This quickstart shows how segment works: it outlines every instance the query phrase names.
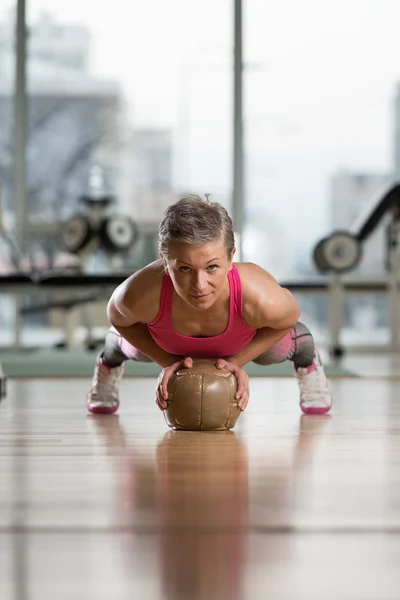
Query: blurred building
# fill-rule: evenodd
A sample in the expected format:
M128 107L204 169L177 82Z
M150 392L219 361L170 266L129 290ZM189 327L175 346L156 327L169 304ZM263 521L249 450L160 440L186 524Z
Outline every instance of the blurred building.
M387 184L392 180L392 175L385 173L359 173L348 171L340 171L332 177L330 184L330 227L331 231L339 229L350 229L363 211L368 208L372 198ZM385 227L383 222L364 245L364 257L357 271L367 274L375 274L384 271L385 251Z
M134 189L136 217L140 222L153 222L158 224L163 212L167 206L176 201L176 195L173 190L172 175L172 161L173 155L172 132L168 130L148 129L136 129L133 134L134 180Z
M29 31L27 54L28 118L27 147L27 178L30 220L52 220L56 217L62 217L75 210L80 196L85 191L90 167L94 163L101 164L117 194L121 193L121 182L125 183L120 171L124 153L127 149L124 136L126 130L120 90L116 82L99 80L91 76L89 68L90 34L84 27L73 25L60 25L46 14L32 25ZM13 74L15 59L13 48L14 24L8 22L0 25L0 176L3 192L3 204L10 209L12 201L13 111L14 78Z
M89 69L90 35L88 30L84 26L78 25L59 25L51 15L43 13L30 31L29 40L29 52L30 60L39 61L48 65L54 64L59 67L61 66L76 73L78 72L87 73Z

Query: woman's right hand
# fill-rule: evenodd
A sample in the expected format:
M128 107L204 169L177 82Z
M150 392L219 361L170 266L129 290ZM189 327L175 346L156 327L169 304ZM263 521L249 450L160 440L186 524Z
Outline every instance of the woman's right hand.
M170 365L162 370L158 378L156 394L156 403L161 410L165 410L167 407L168 392L167 390L168 382L171 376L177 371L181 368L189 368L193 366L193 361L191 357L185 357L185 358Z

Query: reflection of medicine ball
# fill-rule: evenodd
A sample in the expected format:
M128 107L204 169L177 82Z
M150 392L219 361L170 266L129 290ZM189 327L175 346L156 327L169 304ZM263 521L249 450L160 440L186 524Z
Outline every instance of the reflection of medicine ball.
M183 368L177 371L170 379L168 383L168 406L164 413L167 424L174 429L199 430L223 430L233 428L241 412L234 397L237 390L237 380L233 374L225 370L218 369L209 361L197 359L191 368Z
M134 222L129 217L121 216L112 216L102 221L99 233L102 246L110 252L115 253L126 251L132 247L136 241L137 237L137 228Z
M81 214L77 214L64 223L61 224L60 233L61 242L67 251L74 254L80 252L89 242L95 233L93 225L90 219L85 215Z

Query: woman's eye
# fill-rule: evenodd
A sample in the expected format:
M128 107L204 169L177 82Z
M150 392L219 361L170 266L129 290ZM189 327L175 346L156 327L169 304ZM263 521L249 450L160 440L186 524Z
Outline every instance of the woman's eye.
M185 266L181 266L180 268L179 266L179 271L183 273L187 273L190 272L191 269L189 267ZM218 269L218 265L209 265L211 266L207 267L207 271L212 272L214 272Z

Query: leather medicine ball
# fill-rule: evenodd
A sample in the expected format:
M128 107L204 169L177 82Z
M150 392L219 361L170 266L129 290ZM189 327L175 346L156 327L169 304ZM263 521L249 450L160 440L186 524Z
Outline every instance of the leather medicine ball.
M163 411L168 426L174 429L187 430L226 430L234 427L241 411L234 396L237 390L237 381L235 376L227 370L218 369L210 362L197 360L191 368L183 368L177 371L170 379L168 383L168 392L167 409Z

